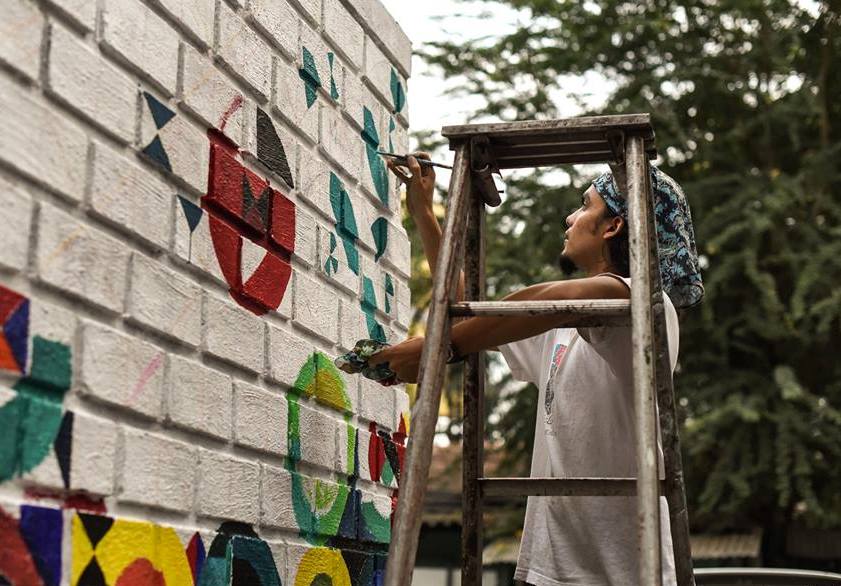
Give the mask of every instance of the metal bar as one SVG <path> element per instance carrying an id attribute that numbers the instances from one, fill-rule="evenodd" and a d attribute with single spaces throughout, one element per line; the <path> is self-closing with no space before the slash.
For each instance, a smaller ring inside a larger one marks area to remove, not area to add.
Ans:
<path id="1" fill-rule="evenodd" d="M 563 119 L 522 121 L 503 123 L 475 124 L 442 127 L 442 136 L 452 139 L 469 137 L 480 134 L 507 136 L 562 133 L 573 134 L 577 131 L 597 130 L 609 127 L 630 131 L 643 132 L 651 128 L 649 114 L 631 114 L 627 115 L 617 115 L 567 118 Z"/>
<path id="2" fill-rule="evenodd" d="M 622 299 L 595 299 L 591 300 L 502 301 L 478 302 L 469 301 L 455 303 L 450 306 L 451 316 L 488 316 L 551 315 L 560 314 L 579 315 L 606 318 L 630 318 L 630 301 Z"/>
<path id="3" fill-rule="evenodd" d="M 637 421 L 636 448 L 638 512 L 640 543 L 640 584 L 658 586 L 662 585 L 658 475 L 657 426 L 655 406 L 655 382 L 652 316 L 652 278 L 651 259 L 658 251 L 651 249 L 648 218 L 653 214 L 651 195 L 647 185 L 648 163 L 643 146 L 643 139 L 638 136 L 627 136 L 626 143 L 627 186 L 629 212 L 630 265 L 632 282 L 631 295 L 633 372 L 634 378 L 634 403 Z"/>
<path id="4" fill-rule="evenodd" d="M 462 511 L 463 515 L 461 536 L 462 584 L 479 586 L 482 582 L 483 525 L 482 519 L 483 505 L 479 482 L 479 478 L 483 476 L 484 402 L 485 360 L 484 351 L 467 356 L 465 363 L 463 385 L 463 409 L 464 415 L 462 448 L 463 478 Z M 485 288 L 484 262 L 485 258 L 484 234 L 485 202 L 478 189 L 474 191 L 470 200 L 468 221 L 465 240 L 464 266 L 465 272 L 465 295 L 468 300 L 484 300 Z"/>
<path id="5" fill-rule="evenodd" d="M 483 497 L 506 496 L 510 497 L 523 496 L 633 496 L 637 494 L 637 481 L 633 478 L 531 478 L 527 477 L 513 478 L 480 478 Z"/>
<path id="6" fill-rule="evenodd" d="M 433 284 L 431 305 L 427 325 L 427 334 L 421 357 L 417 400 L 413 408 L 411 433 L 409 437 L 404 468 L 399 489 L 399 496 L 386 568 L 385 586 L 410 586 L 421 525 L 421 513 L 426 490 L 441 391 L 445 370 L 449 336 L 450 318 L 447 306 L 453 302 L 460 266 L 455 260 L 458 256 L 465 224 L 468 198 L 470 194 L 469 144 L 463 143 L 457 147 L 453 172 L 451 178 L 448 206 Z"/>

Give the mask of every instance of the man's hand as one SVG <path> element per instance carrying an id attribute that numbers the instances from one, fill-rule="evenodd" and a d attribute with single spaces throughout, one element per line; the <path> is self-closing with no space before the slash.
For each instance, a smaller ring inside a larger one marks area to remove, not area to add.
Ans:
<path id="1" fill-rule="evenodd" d="M 387 362 L 390 368 L 396 373 L 399 380 L 405 383 L 417 383 L 420 359 L 424 341 L 424 337 L 416 337 L 408 339 L 401 343 L 385 348 L 370 358 L 368 363 L 371 367 L 381 363 Z"/>
<path id="2" fill-rule="evenodd" d="M 410 215 L 416 218 L 421 214 L 432 214 L 432 201 L 435 182 L 434 167 L 422 166 L 418 163 L 417 158 L 430 160 L 429 154 L 424 152 L 417 152 L 407 157 L 408 168 L 412 175 L 407 174 L 403 168 L 395 164 L 394 158 L 387 161 L 388 168 L 407 186 L 407 205 Z"/>

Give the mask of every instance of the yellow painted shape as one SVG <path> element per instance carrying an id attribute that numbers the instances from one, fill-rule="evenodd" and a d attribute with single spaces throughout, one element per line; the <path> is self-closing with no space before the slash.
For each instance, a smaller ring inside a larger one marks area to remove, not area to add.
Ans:
<path id="1" fill-rule="evenodd" d="M 71 586 L 76 586 L 81 575 L 93 556 L 94 551 L 81 520 L 78 514 L 74 513 L 72 518 L 71 531 L 71 549 L 72 553 L 71 566 Z"/>
<path id="2" fill-rule="evenodd" d="M 167 586 L 193 586 L 193 579 L 183 544 L 173 529 L 139 521 L 116 520 L 111 528 L 105 535 L 96 548 L 96 556 L 107 584 L 111 585 L 115 583 L 126 567 L 138 558 L 147 558 L 155 569 L 163 574 Z"/>
<path id="3" fill-rule="evenodd" d="M 316 373 L 315 382 L 316 387 L 315 394 L 318 401 L 328 405 L 338 410 L 343 411 L 351 407 L 344 391 L 344 386 L 343 381 L 334 374 L 325 369 L 319 368 Z"/>
<path id="4" fill-rule="evenodd" d="M 334 548 L 312 548 L 306 552 L 299 563 L 294 586 L 310 586 L 318 574 L 325 574 L 330 577 L 333 586 L 351 586 L 350 576 L 340 552 Z"/>

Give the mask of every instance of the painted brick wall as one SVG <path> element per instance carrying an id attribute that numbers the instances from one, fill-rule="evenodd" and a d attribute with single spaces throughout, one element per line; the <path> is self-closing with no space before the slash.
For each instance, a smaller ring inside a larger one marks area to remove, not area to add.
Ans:
<path id="1" fill-rule="evenodd" d="M 335 370 L 331 360 L 360 338 L 403 339 L 410 319 L 408 238 L 400 223 L 398 190 L 375 150 L 407 150 L 406 86 L 411 48 L 407 38 L 377 0 L 4 0 L 0 28 L 0 371 L 0 582 L 17 586 L 376 585 L 384 564 L 408 424 L 408 398 L 403 388 L 386 389 Z"/>

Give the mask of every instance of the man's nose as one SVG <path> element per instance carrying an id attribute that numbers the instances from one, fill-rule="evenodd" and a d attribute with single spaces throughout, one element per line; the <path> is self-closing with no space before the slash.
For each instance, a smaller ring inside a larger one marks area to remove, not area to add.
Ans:
<path id="1" fill-rule="evenodd" d="M 573 212 L 567 216 L 565 221 L 568 228 L 572 226 L 576 212 Z"/>

